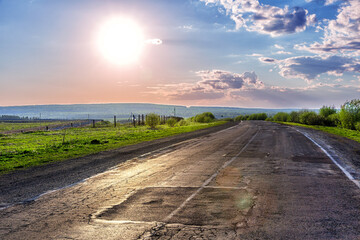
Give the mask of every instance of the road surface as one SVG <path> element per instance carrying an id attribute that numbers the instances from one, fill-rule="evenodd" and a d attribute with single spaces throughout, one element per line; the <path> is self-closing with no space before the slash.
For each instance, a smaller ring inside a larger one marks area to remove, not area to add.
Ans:
<path id="1" fill-rule="evenodd" d="M 358 186 L 357 163 L 350 163 L 351 167 L 343 167 L 341 162 L 338 167 L 333 161 L 339 156 L 331 158 L 332 152 L 326 154 L 320 147 L 294 128 L 267 122 L 248 121 L 224 130 L 184 141 L 135 157 L 116 166 L 107 171 L 95 175 L 73 186 L 45 194 L 33 201 L 6 207 L 0 211 L 0 239 L 360 239 L 360 190 Z"/>

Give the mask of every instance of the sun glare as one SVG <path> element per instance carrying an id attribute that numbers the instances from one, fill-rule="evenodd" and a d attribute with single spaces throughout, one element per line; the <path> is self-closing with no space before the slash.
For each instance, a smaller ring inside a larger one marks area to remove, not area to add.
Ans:
<path id="1" fill-rule="evenodd" d="M 137 61 L 141 53 L 143 46 L 145 42 L 143 34 L 141 28 L 133 21 L 129 19 L 121 18 L 112 18 L 103 24 L 98 34 L 98 47 L 105 58 L 114 63 L 122 65 L 132 63 Z"/>

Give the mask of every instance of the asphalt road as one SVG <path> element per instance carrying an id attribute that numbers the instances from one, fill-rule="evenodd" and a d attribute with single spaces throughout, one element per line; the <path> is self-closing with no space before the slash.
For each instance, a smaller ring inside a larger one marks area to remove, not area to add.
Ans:
<path id="1" fill-rule="evenodd" d="M 4 208 L 0 212 L 0 239 L 360 239 L 360 191 L 356 177 L 352 180 L 314 143 L 294 128 L 267 122 L 250 121 L 241 123 L 231 128 L 179 142 L 130 159 L 121 163 L 107 171 L 95 175 L 73 186 L 46 194 L 33 201 Z M 357 150 L 353 153 L 349 153 L 350 159 L 357 159 Z M 349 176 L 357 171 L 355 163 Z M 360 146 L 354 143 L 355 148 Z"/>

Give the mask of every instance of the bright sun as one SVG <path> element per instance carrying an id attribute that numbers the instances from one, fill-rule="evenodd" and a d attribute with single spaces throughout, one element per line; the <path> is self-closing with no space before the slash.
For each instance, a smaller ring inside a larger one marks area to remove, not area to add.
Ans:
<path id="1" fill-rule="evenodd" d="M 139 57 L 145 42 L 143 34 L 141 28 L 133 21 L 129 19 L 121 18 L 112 18 L 106 22 L 100 29 L 98 35 L 98 39 L 97 43 L 100 50 L 104 57 L 110 61 L 116 64 L 127 64 L 132 63 L 137 61 Z"/>

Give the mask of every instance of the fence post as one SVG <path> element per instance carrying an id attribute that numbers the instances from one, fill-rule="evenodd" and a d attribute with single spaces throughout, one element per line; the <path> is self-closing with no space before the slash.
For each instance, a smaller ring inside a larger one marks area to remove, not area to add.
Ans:
<path id="1" fill-rule="evenodd" d="M 142 125 L 141 124 L 140 113 L 138 116 L 138 126 Z"/>
<path id="2" fill-rule="evenodd" d="M 144 118 L 144 114 L 142 114 L 142 125 L 145 125 Z"/>
<path id="3" fill-rule="evenodd" d="M 132 120 L 134 127 L 136 127 L 136 119 L 135 115 L 133 115 L 133 119 Z"/>
<path id="4" fill-rule="evenodd" d="M 93 124 L 93 128 L 95 128 L 95 120 L 92 120 Z"/>
<path id="5" fill-rule="evenodd" d="M 116 127 L 116 115 L 114 115 L 114 127 Z"/>

